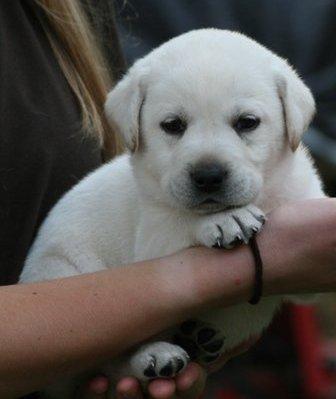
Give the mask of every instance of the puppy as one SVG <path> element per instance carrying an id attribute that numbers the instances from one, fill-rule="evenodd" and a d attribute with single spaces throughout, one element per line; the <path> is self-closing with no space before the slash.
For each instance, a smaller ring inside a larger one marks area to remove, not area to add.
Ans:
<path id="1" fill-rule="evenodd" d="M 21 282 L 30 282 L 98 271 L 110 267 L 167 255 L 187 247 L 202 245 L 209 247 L 219 246 L 228 249 L 249 239 L 261 229 L 267 212 L 291 200 L 315 198 L 324 196 L 319 178 L 306 151 L 300 141 L 315 112 L 314 100 L 310 91 L 287 62 L 251 39 L 239 33 L 214 29 L 203 29 L 189 32 L 167 42 L 137 62 L 109 94 L 106 103 L 106 114 L 123 136 L 129 152 L 89 175 L 62 198 L 47 217 L 30 252 L 21 276 Z M 115 359 L 106 370 L 115 376 L 132 375 L 143 381 L 160 376 L 172 377 L 185 367 L 190 357 L 202 363 L 214 361 L 219 355 L 265 329 L 282 301 L 281 297 L 266 297 L 256 306 L 245 304 L 200 314 L 197 320 L 187 321 L 180 328 L 166 334 L 166 340 L 147 343 L 123 359 Z M 48 390 L 52 397 L 67 398 L 73 388 L 70 382 L 66 387 Z"/>

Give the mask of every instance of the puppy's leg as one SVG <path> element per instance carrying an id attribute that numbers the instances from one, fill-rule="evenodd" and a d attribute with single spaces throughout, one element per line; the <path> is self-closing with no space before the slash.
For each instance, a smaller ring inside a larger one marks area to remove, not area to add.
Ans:
<path id="1" fill-rule="evenodd" d="M 92 252 L 88 251 L 84 248 L 79 247 L 77 251 L 73 250 L 72 252 L 65 250 L 62 247 L 53 253 L 52 251 L 48 252 L 31 251 L 27 259 L 19 281 L 21 283 L 35 282 L 40 281 L 68 277 L 85 273 L 92 273 L 98 271 L 104 270 L 107 268 L 102 261 L 97 255 Z"/>
<path id="2" fill-rule="evenodd" d="M 264 214 L 260 209 L 253 205 L 248 205 L 243 207 L 230 210 L 215 214 L 202 216 L 196 222 L 196 239 L 197 243 L 210 247 L 231 248 L 243 242 L 248 243 L 251 237 L 258 233 L 261 229 L 266 219 Z"/>

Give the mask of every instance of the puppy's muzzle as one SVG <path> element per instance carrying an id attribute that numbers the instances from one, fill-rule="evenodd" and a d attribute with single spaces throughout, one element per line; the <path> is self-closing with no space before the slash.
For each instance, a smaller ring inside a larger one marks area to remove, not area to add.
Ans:
<path id="1" fill-rule="evenodd" d="M 197 165 L 189 172 L 191 181 L 193 185 L 199 192 L 206 193 L 214 193 L 220 190 L 225 182 L 228 176 L 228 172 L 221 164 L 217 163 L 201 163 Z"/>

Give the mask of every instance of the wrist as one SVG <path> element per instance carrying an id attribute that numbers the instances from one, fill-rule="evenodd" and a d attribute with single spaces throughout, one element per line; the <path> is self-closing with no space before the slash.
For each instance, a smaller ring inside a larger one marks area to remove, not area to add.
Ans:
<path id="1" fill-rule="evenodd" d="M 171 269 L 175 267 L 173 283 L 171 285 L 175 293 L 174 297 L 175 305 L 181 307 L 181 303 L 184 302 L 190 311 L 198 312 L 201 310 L 216 306 L 228 306 L 249 300 L 252 294 L 254 277 L 254 260 L 249 246 L 243 246 L 233 250 L 212 249 L 200 247 L 187 249 L 169 257 L 163 258 L 166 265 L 166 269 Z"/>
<path id="2" fill-rule="evenodd" d="M 269 216 L 268 221 L 265 225 L 264 229 L 260 232 L 256 238 L 263 263 L 263 296 L 278 295 L 283 295 L 297 293 L 299 281 L 302 281 L 302 274 L 298 266 L 304 252 L 306 244 L 301 242 L 300 238 L 291 233 L 288 223 L 289 218 L 288 209 L 280 208 Z M 296 276 L 296 270 L 299 270 Z"/>
<path id="3" fill-rule="evenodd" d="M 299 294 L 317 292 L 317 280 L 321 280 L 320 274 L 317 274 L 317 265 L 323 263 L 323 253 L 328 253 L 326 246 L 327 239 L 322 232 L 317 233 L 320 222 L 320 217 L 314 205 L 314 200 L 297 204 L 294 203 L 283 206 L 273 211 L 269 216 L 268 222 L 265 227 L 257 237 L 258 242 L 264 267 L 264 295 L 278 295 Z M 309 209 L 313 205 L 313 209 Z M 308 206 L 308 210 L 304 208 Z M 314 231 L 315 225 L 316 233 Z"/>

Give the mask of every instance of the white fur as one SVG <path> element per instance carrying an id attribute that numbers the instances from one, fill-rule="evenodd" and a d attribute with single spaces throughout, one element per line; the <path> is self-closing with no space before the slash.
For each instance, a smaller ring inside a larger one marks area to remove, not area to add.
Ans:
<path id="1" fill-rule="evenodd" d="M 256 213 L 261 215 L 291 200 L 323 197 L 319 178 L 306 151 L 299 142 L 315 111 L 313 98 L 309 90 L 285 61 L 254 41 L 238 33 L 212 29 L 205 29 L 187 33 L 169 41 L 136 63 L 109 95 L 106 104 L 106 112 L 112 123 L 118 127 L 132 153 L 118 158 L 89 175 L 61 199 L 46 219 L 31 250 L 21 276 L 21 282 L 36 281 L 95 271 L 132 262 L 170 254 L 184 248 L 199 244 L 211 246 L 219 239 L 216 225 L 220 225 L 224 233 L 224 246 L 229 247 L 232 239 L 241 234 L 246 242 L 250 238 L 252 227 L 262 228 Z M 231 348 L 267 327 L 282 298 L 265 298 L 256 306 L 244 304 L 199 315 L 199 319 L 216 325 L 226 337 L 223 350 Z M 213 195 L 218 204 L 202 205 L 203 198 L 195 194 L 190 179 L 189 170 L 195 163 L 214 159 L 227 167 L 230 173 L 224 192 Z M 232 128 L 232 120 L 241 113 L 252 113 L 262 120 L 256 131 L 240 135 Z M 170 136 L 160 128 L 160 122 L 171 115 L 180 115 L 188 121 L 188 128 L 182 137 Z M 147 351 L 135 365 L 134 356 L 127 359 L 119 369 L 141 378 L 144 365 L 139 364 L 149 355 Z M 160 354 L 166 353 L 162 346 Z"/>

